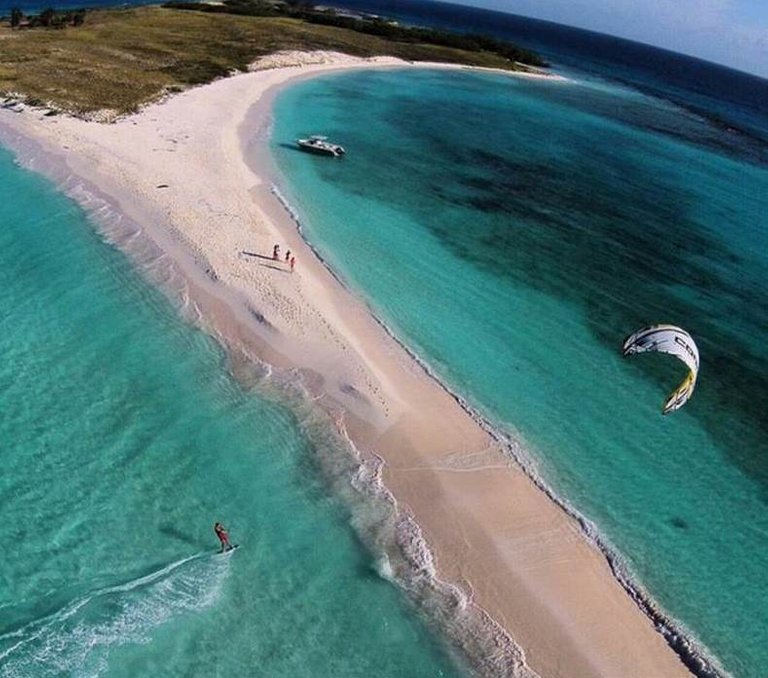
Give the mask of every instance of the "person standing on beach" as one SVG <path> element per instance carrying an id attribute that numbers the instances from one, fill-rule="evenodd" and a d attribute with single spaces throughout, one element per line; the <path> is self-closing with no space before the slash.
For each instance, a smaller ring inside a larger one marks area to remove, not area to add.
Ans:
<path id="1" fill-rule="evenodd" d="M 220 522 L 216 522 L 214 526 L 214 530 L 216 534 L 220 541 L 221 546 L 220 553 L 231 550 L 235 547 L 231 543 L 229 539 L 229 535 L 224 527 Z"/>
<path id="2" fill-rule="evenodd" d="M 290 269 L 291 273 L 293 273 L 295 265 L 296 260 L 295 257 L 291 256 L 289 263 L 290 265 Z"/>
<path id="3" fill-rule="evenodd" d="M 273 260 L 277 261 L 279 258 L 279 252 L 280 248 L 279 244 L 275 244 L 273 248 Z"/>
<path id="4" fill-rule="evenodd" d="M 291 256 L 291 251 L 289 250 L 287 250 L 285 254 L 285 262 L 288 264 Z"/>

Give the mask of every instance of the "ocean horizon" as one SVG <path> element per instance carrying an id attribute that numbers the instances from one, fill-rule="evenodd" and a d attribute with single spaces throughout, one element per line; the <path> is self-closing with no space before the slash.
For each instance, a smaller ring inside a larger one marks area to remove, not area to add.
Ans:
<path id="1" fill-rule="evenodd" d="M 768 268 L 768 106 L 768 81 L 755 94 L 732 82 L 718 95 L 717 67 L 692 67 L 685 56 L 671 79 L 606 52 L 580 64 L 585 45 L 555 48 L 538 34 L 539 46 L 568 81 L 528 80 L 495 74 L 412 69 L 327 75 L 288 87 L 278 95 L 268 147 L 279 171 L 275 184 L 311 243 L 331 268 L 444 384 L 501 433 L 521 444 L 518 461 L 596 537 L 623 583 L 668 626 L 668 643 L 684 657 L 710 660 L 699 675 L 759 676 L 768 659 L 768 633 L 760 607 L 768 586 L 765 546 L 768 467 L 764 417 L 768 365 L 760 349 L 768 322 L 762 302 Z M 4 472 L 0 485 L 5 535 L 15 548 L 0 570 L 0 676 L 212 674 L 219 671 L 265 675 L 468 675 L 465 657 L 426 606 L 394 580 L 386 555 L 368 538 L 391 518 L 385 507 L 349 489 L 355 465 L 324 419 L 257 365 L 244 382 L 216 341 L 180 318 L 179 309 L 54 185 L 14 163 L 10 154 L 0 150 L 2 294 Z M 684 373 L 669 357 L 621 358 L 621 340 L 634 329 L 653 322 L 673 322 L 691 331 L 702 353 L 702 372 L 693 400 L 680 412 L 664 418 L 659 407 Z M 327 134 L 348 149 L 339 163 L 299 153 L 292 141 L 312 132 Z M 228 557 L 214 554 L 212 520 L 223 520 L 242 547 Z M 461 7 L 439 21 L 458 25 L 469 13 L 482 25 L 485 13 Z M 354 3 L 373 12 L 390 4 Z"/>

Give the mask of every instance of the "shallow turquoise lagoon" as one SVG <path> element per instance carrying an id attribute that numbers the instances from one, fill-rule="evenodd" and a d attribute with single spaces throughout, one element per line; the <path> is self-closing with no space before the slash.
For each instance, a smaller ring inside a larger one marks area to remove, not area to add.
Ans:
<path id="1" fill-rule="evenodd" d="M 0 536 L 5 547 L 0 563 L 0 676 L 7 678 L 58 676 L 451 676 L 457 673 L 445 649 L 417 618 L 394 586 L 380 578 L 350 526 L 350 513 L 331 492 L 326 444 L 310 414 L 290 411 L 275 399 L 246 392 L 229 376 L 224 355 L 208 337 L 184 324 L 169 301 L 140 277 L 123 255 L 103 241 L 81 211 L 43 180 L 13 165 L 9 154 L 0 151 L 0 508 Z M 240 548 L 229 556 L 216 555 L 215 520 L 224 521 Z"/>
<path id="2" fill-rule="evenodd" d="M 277 102 L 271 143 L 281 176 L 278 187 L 298 214 L 308 239 L 373 309 L 453 387 L 499 427 L 526 442 L 529 464 L 557 493 L 595 524 L 606 543 L 618 552 L 635 583 L 738 676 L 761 676 L 768 661 L 768 626 L 763 605 L 768 591 L 768 418 L 768 370 L 764 343 L 768 322 L 764 298 L 768 276 L 768 170 L 719 139 L 728 133 L 669 103 L 594 78 L 568 82 L 532 81 L 487 74 L 413 70 L 350 73 L 319 78 L 284 91 Z M 662 322 L 682 325 L 696 337 L 702 356 L 701 379 L 691 403 L 673 416 L 661 416 L 662 401 L 684 376 L 682 365 L 665 356 L 620 357 L 622 338 L 642 325 Z M 323 133 L 348 149 L 342 161 L 311 156 L 294 149 L 294 138 Z"/>

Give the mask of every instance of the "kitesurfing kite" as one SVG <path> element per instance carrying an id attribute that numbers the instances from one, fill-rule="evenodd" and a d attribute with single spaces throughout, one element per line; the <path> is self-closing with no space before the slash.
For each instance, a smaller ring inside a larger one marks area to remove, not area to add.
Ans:
<path id="1" fill-rule="evenodd" d="M 681 328 L 671 325 L 655 325 L 640 329 L 626 338 L 623 345 L 623 356 L 647 352 L 658 352 L 670 354 L 681 360 L 689 369 L 689 373 L 683 381 L 667 399 L 663 408 L 663 415 L 677 410 L 685 404 L 691 396 L 695 388 L 699 367 L 699 354 L 697 346 L 691 336 Z"/>

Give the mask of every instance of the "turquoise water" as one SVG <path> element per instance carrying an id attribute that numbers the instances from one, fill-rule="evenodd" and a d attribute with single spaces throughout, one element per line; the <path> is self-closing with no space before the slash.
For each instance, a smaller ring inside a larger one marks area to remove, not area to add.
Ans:
<path id="1" fill-rule="evenodd" d="M 761 677 L 768 662 L 768 627 L 764 610 L 768 586 L 768 418 L 768 367 L 764 347 L 768 318 L 764 295 L 768 279 L 768 169 L 755 161 L 766 149 L 742 153 L 718 138 L 730 133 L 668 103 L 595 79 L 565 83 L 522 80 L 493 75 L 421 70 L 349 73 L 309 81 L 283 92 L 277 101 L 272 145 L 282 176 L 279 188 L 299 214 L 308 238 L 353 287 L 362 291 L 380 316 L 452 386 L 500 428 L 522 437 L 537 471 L 556 492 L 595 524 L 635 580 L 682 628 L 687 628 L 731 673 Z M 665 356 L 620 357 L 621 340 L 635 329 L 658 321 L 682 325 L 694 335 L 701 351 L 701 378 L 691 403 L 668 418 L 659 413 L 666 395 L 682 380 L 683 366 Z M 322 132 L 348 149 L 342 161 L 305 155 L 293 148 L 294 137 Z"/>
<path id="2" fill-rule="evenodd" d="M 363 548 L 350 525 L 351 515 L 333 493 L 327 445 L 308 412 L 290 411 L 275 398 L 244 391 L 229 375 L 224 355 L 208 337 L 184 324 L 168 299 L 147 284 L 120 253 L 103 241 L 80 210 L 42 179 L 14 166 L 8 153 L 0 152 L 0 431 L 3 470 L 0 476 L 1 536 L 6 549 L 0 564 L 0 677 L 7 678 L 58 676 L 455 676 L 453 662 L 396 589 L 377 574 L 373 557 Z M 217 555 L 213 521 L 222 520 L 241 547 L 230 555 Z"/>

